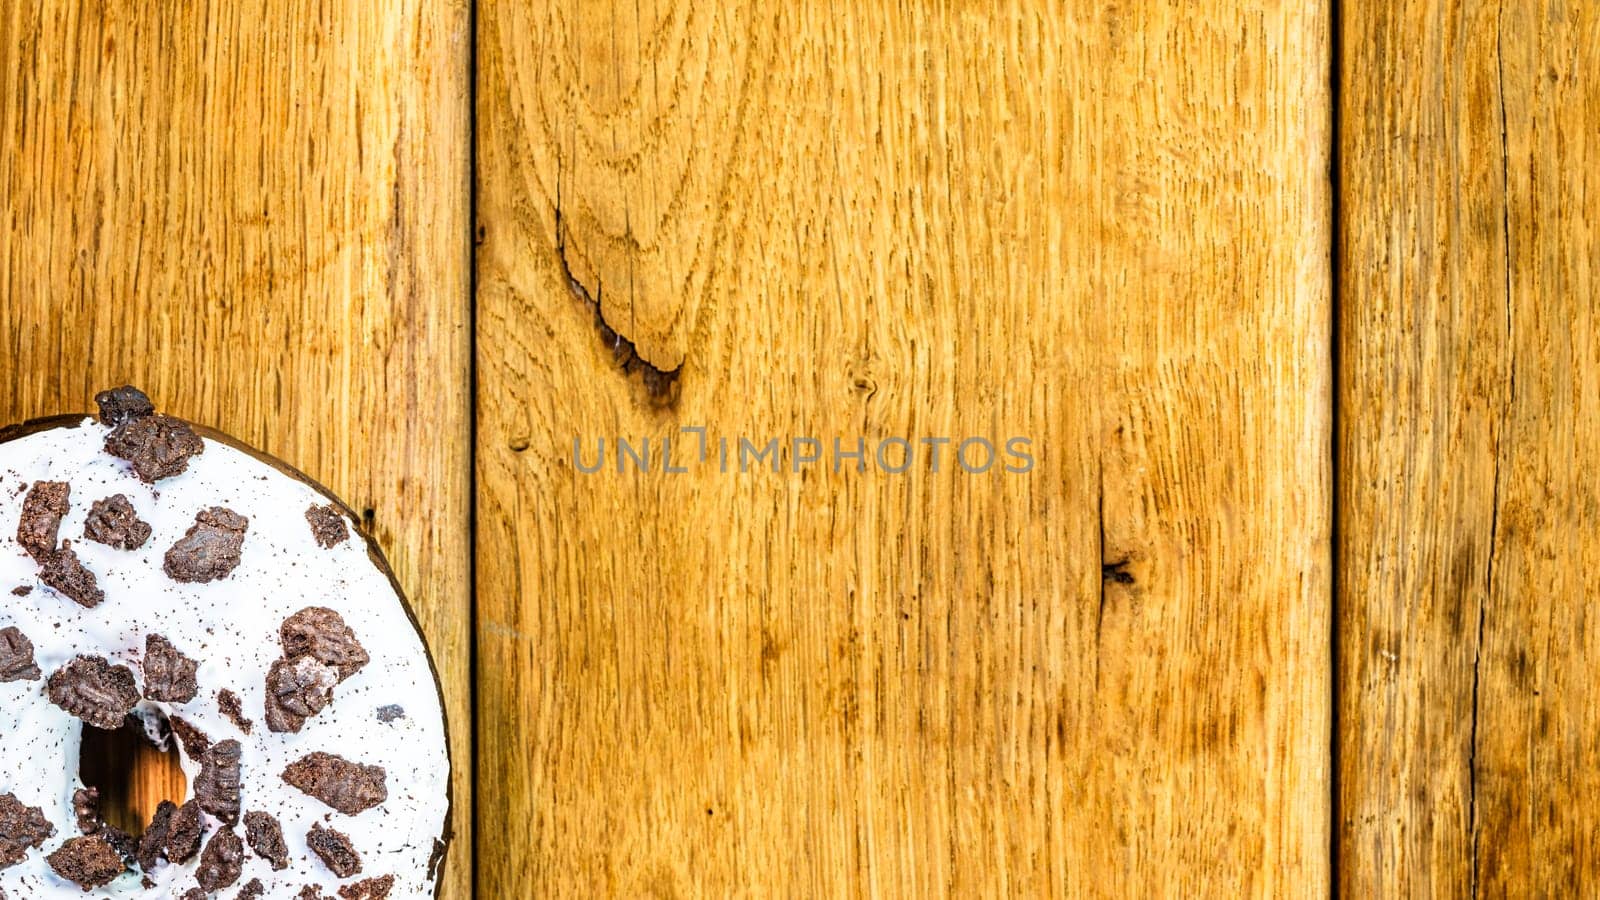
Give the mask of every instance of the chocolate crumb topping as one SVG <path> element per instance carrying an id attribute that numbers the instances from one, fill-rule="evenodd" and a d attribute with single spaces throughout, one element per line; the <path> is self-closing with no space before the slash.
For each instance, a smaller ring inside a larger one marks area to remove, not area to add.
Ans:
<path id="1" fill-rule="evenodd" d="M 116 494 L 93 503 L 86 520 L 83 534 L 85 538 L 120 550 L 133 550 L 142 547 L 151 535 L 152 529 L 149 524 L 139 519 L 129 499 L 124 494 Z"/>
<path id="2" fill-rule="evenodd" d="M 349 531 L 346 521 L 335 504 L 313 505 L 307 509 L 305 515 L 316 543 L 325 549 L 333 547 L 349 539 Z"/>
<path id="3" fill-rule="evenodd" d="M 217 693 L 218 710 L 246 735 L 252 734 L 253 722 L 243 714 L 242 704 L 238 696 L 230 690 L 224 689 Z"/>
<path id="4" fill-rule="evenodd" d="M 11 594 L 18 597 L 25 597 L 32 593 L 33 587 L 30 585 L 19 585 L 11 590 Z"/>
<path id="5" fill-rule="evenodd" d="M 47 857 L 50 866 L 61 877 L 76 884 L 86 892 L 109 883 L 125 871 L 126 865 L 122 857 L 105 837 L 98 835 L 75 837 Z"/>
<path id="6" fill-rule="evenodd" d="M 362 868 L 360 857 L 351 844 L 347 836 L 337 830 L 326 828 L 318 822 L 312 826 L 306 837 L 308 847 L 321 859 L 334 874 L 341 878 L 347 878 L 360 873 Z"/>
<path id="7" fill-rule="evenodd" d="M 8 626 L 0 630 L 0 683 L 37 680 L 41 677 L 41 671 L 36 663 L 34 646 L 30 639 L 14 626 Z"/>
<path id="8" fill-rule="evenodd" d="M 188 721 L 177 716 L 169 717 L 169 724 L 173 733 L 177 735 L 182 745 L 182 749 L 190 759 L 199 760 L 205 755 L 211 745 L 210 737 Z"/>
<path id="9" fill-rule="evenodd" d="M 248 526 L 248 519 L 223 507 L 212 507 L 197 514 L 195 524 L 166 552 L 163 569 L 173 581 L 185 583 L 206 583 L 228 576 L 239 564 L 244 536 Z"/>
<path id="10" fill-rule="evenodd" d="M 240 762 L 242 750 L 239 740 L 226 740 L 211 746 L 202 759 L 202 767 L 194 785 L 194 795 L 203 810 L 231 825 L 238 823 L 240 810 Z"/>
<path id="11" fill-rule="evenodd" d="M 168 860 L 174 863 L 184 863 L 191 859 L 199 850 L 204 831 L 204 823 L 201 809 L 197 801 L 191 799 L 178 808 L 171 814 L 165 846 L 165 854 Z"/>
<path id="12" fill-rule="evenodd" d="M 316 886 L 310 885 L 305 885 L 297 896 L 297 900 L 327 900 Z"/>
<path id="13" fill-rule="evenodd" d="M 140 839 L 136 854 L 136 859 L 143 870 L 150 871 L 157 865 L 169 841 L 174 814 L 178 811 L 178 807 L 170 801 L 162 800 L 151 818 L 151 822 Z"/>
<path id="14" fill-rule="evenodd" d="M 341 887 L 338 892 L 339 897 L 345 900 L 387 900 L 395 881 L 395 876 L 391 874 L 378 877 L 369 878 Z"/>
<path id="15" fill-rule="evenodd" d="M 280 871 L 288 867 L 288 852 L 279 820 L 269 814 L 259 811 L 251 811 L 245 815 L 246 840 L 250 848 L 256 855 L 269 862 L 274 871 Z"/>
<path id="16" fill-rule="evenodd" d="M 319 712 L 331 702 L 333 686 L 338 682 L 338 671 L 310 656 L 303 656 L 296 660 L 281 659 L 274 662 L 266 678 L 266 719 L 269 729 L 274 732 L 299 732 L 307 718 Z"/>
<path id="17" fill-rule="evenodd" d="M 142 662 L 145 685 L 145 697 L 151 700 L 165 702 L 186 703 L 194 699 L 198 692 L 196 677 L 198 663 L 177 650 L 169 640 L 160 634 L 148 634 L 145 640 L 145 651 Z"/>
<path id="18" fill-rule="evenodd" d="M 308 655 L 339 670 L 341 681 L 351 676 L 369 662 L 369 656 L 352 631 L 336 611 L 322 607 L 307 607 L 286 618 L 280 629 L 280 638 L 287 658 L 291 660 Z"/>
<path id="19" fill-rule="evenodd" d="M 73 806 L 76 825 L 81 833 L 86 835 L 96 833 L 101 825 L 99 806 L 99 791 L 97 787 L 90 786 L 76 790 L 73 796 Z"/>
<path id="20" fill-rule="evenodd" d="M 196 876 L 202 888 L 214 892 L 233 885 L 241 875 L 244 861 L 244 849 L 240 838 L 229 828 L 223 828 L 215 833 L 207 842 L 202 853 Z"/>
<path id="21" fill-rule="evenodd" d="M 406 715 L 404 708 L 396 704 L 390 704 L 378 708 L 377 713 L 377 717 L 379 721 L 385 724 L 390 724 L 397 720 L 405 717 Z"/>
<path id="22" fill-rule="evenodd" d="M 137 418 L 147 417 L 154 413 L 154 407 L 149 397 L 140 390 L 130 385 L 126 385 L 97 393 L 94 399 L 99 408 L 99 419 L 103 424 L 115 427 Z"/>
<path id="23" fill-rule="evenodd" d="M 63 482 L 38 481 L 34 483 L 25 498 L 16 536 L 18 543 L 42 566 L 55 554 L 60 523 L 70 508 L 70 484 Z"/>
<path id="24" fill-rule="evenodd" d="M 62 541 L 61 546 L 49 559 L 43 562 L 40 571 L 40 580 L 57 591 L 87 608 L 94 608 L 104 600 L 104 593 L 98 588 L 96 576 L 81 563 L 71 545 L 71 541 Z"/>
<path id="25" fill-rule="evenodd" d="M 338 756 L 322 752 L 314 752 L 287 766 L 282 776 L 286 782 L 340 812 L 353 816 L 387 801 L 386 772 L 382 767 L 354 763 Z"/>
<path id="26" fill-rule="evenodd" d="M 117 730 L 138 701 L 139 696 L 131 670 L 124 666 L 112 666 L 102 657 L 78 656 L 50 676 L 47 682 L 47 693 L 52 703 L 88 723 L 104 730 Z"/>
<path id="27" fill-rule="evenodd" d="M 236 897 L 236 900 L 257 900 L 264 896 L 264 887 L 259 878 L 254 878 L 243 887 Z"/>
<path id="28" fill-rule="evenodd" d="M 45 817 L 40 808 L 26 806 L 12 793 L 0 794 L 0 869 L 8 868 L 22 862 L 28 849 L 41 847 L 45 839 L 54 834 L 54 828 Z"/>
<path id="29" fill-rule="evenodd" d="M 181 900 L 207 900 L 207 895 L 206 891 L 197 887 L 188 890 L 182 895 Z"/>
<path id="30" fill-rule="evenodd" d="M 169 416 L 152 414 L 127 421 L 115 428 L 106 438 L 104 448 L 107 453 L 130 462 L 134 471 L 143 482 L 150 483 L 183 473 L 187 469 L 189 458 L 204 452 L 204 443 L 186 422 Z"/>

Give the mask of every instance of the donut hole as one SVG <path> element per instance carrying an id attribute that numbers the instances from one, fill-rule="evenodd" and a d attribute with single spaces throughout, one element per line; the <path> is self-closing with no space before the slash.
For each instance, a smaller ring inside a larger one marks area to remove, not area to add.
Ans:
<path id="1" fill-rule="evenodd" d="M 80 779 L 85 786 L 98 788 L 100 814 L 106 823 L 136 837 L 141 836 L 161 801 L 166 799 L 180 805 L 187 796 L 188 786 L 178 751 L 163 716 L 153 710 L 140 715 L 130 715 L 121 728 L 110 731 L 83 724 L 79 769 Z"/>

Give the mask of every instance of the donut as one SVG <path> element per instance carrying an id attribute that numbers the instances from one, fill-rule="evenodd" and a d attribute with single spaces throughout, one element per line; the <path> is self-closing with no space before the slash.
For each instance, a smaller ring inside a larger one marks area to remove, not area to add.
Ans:
<path id="1" fill-rule="evenodd" d="M 145 394 L 126 386 L 98 394 L 99 415 L 52 418 L 0 430 L 0 800 L 0 897 L 259 898 L 366 900 L 436 897 L 449 832 L 450 762 L 441 689 L 421 632 L 383 557 L 341 502 L 305 476 L 215 431 L 158 413 Z M 180 761 L 188 794 L 163 802 L 141 835 L 125 833 L 100 818 L 97 801 L 103 786 L 82 783 L 79 758 L 85 733 L 129 729 Z"/>

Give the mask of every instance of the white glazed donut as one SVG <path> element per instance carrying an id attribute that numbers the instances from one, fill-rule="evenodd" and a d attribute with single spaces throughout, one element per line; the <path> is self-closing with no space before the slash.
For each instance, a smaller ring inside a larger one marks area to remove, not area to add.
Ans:
<path id="1" fill-rule="evenodd" d="M 0 895 L 9 899 L 61 897 L 432 898 L 448 838 L 450 765 L 439 685 L 420 633 L 381 556 L 355 528 L 345 507 L 303 476 L 213 433 L 155 413 L 133 388 L 100 394 L 101 416 L 54 419 L 0 432 Z M 180 756 L 190 795 L 164 805 L 140 841 L 101 822 L 78 776 L 82 732 L 95 727 L 136 727 Z"/>

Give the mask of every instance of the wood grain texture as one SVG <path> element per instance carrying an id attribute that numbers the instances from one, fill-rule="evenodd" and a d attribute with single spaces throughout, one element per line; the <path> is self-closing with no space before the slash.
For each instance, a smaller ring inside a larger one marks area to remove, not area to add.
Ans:
<path id="1" fill-rule="evenodd" d="M 480 885 L 486 896 L 1189 896 L 1322 896 L 1329 889 L 1331 449 L 1328 11 L 1323 4 L 1242 3 L 1226 11 L 1160 4 L 592 3 L 483 1 L 478 36 Z M 660 439 L 691 441 L 686 425 L 718 437 L 843 439 L 1030 436 L 1037 463 L 1029 474 L 931 472 L 923 446 L 905 475 L 817 466 L 747 473 L 662 472 Z M 651 439 L 652 471 L 579 473 L 572 442 Z"/>
<path id="2" fill-rule="evenodd" d="M 1346 2 L 1343 38 L 1342 197 L 1340 664 L 1342 887 L 1351 896 L 1592 896 L 1600 887 L 1600 837 L 1593 801 L 1600 793 L 1600 627 L 1590 618 L 1600 579 L 1600 497 L 1593 474 L 1600 461 L 1600 281 L 1600 11 L 1593 4 L 1550 2 L 1459 4 Z"/>
<path id="3" fill-rule="evenodd" d="M 470 896 L 469 491 L 470 386 L 468 10 L 464 3 L 360 0 L 116 4 L 52 1 L 0 4 L 0 390 L 0 422 L 90 407 L 94 390 L 129 380 L 146 388 L 168 411 L 214 425 L 306 471 L 360 510 L 391 560 L 430 641 L 445 688 L 452 730 L 458 827 L 444 897 Z"/>

